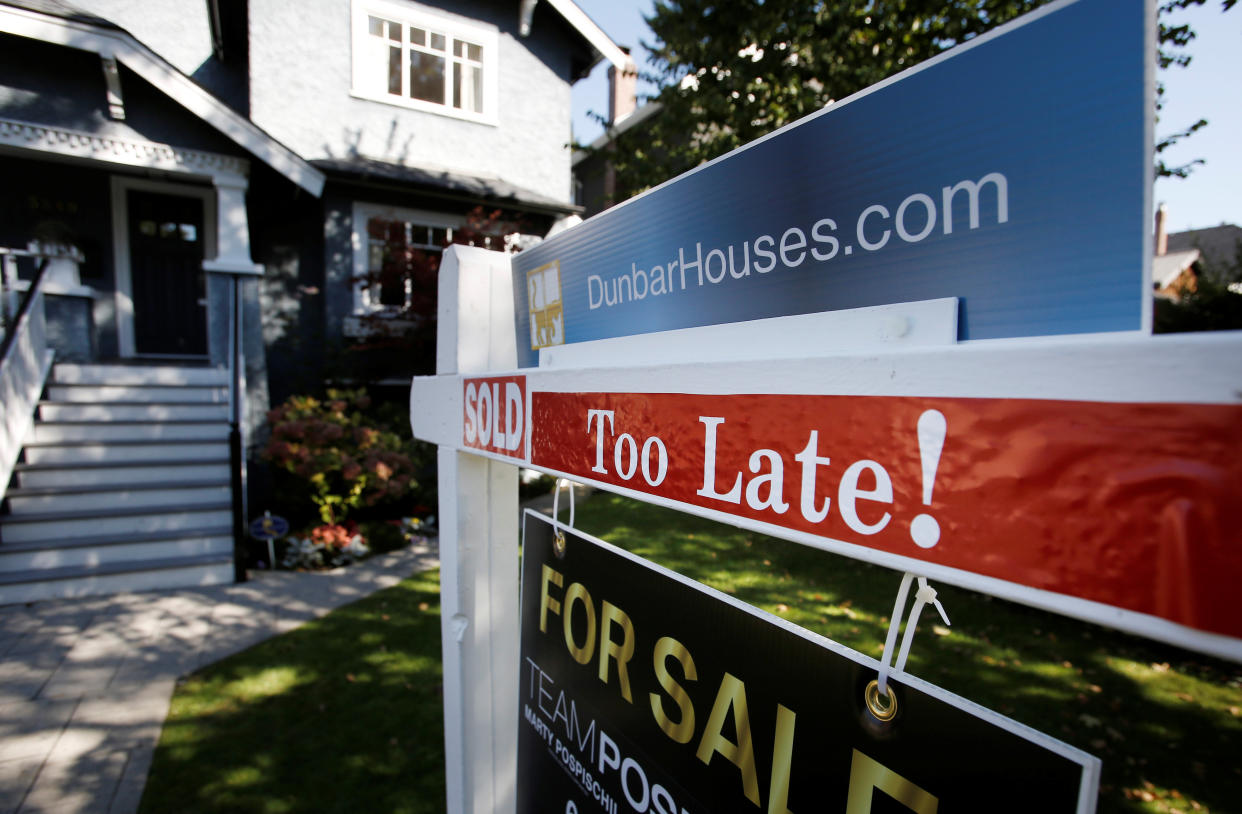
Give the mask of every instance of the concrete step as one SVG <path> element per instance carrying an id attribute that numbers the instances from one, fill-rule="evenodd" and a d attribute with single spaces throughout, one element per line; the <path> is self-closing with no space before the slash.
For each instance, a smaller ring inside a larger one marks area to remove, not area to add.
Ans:
<path id="1" fill-rule="evenodd" d="M 38 419 L 45 421 L 79 422 L 88 421 L 229 421 L 228 403 L 68 403 L 45 402 L 39 405 Z"/>
<path id="2" fill-rule="evenodd" d="M 57 598 L 71 598 L 116 593 L 171 589 L 229 583 L 235 578 L 232 559 L 213 554 L 189 558 L 177 558 L 136 563 L 121 563 L 90 568 L 68 567 L 39 572 L 0 575 L 0 604 L 15 604 Z"/>
<path id="3" fill-rule="evenodd" d="M 212 555 L 222 558 L 232 556 L 233 540 L 231 527 L 225 526 L 180 533 L 161 532 L 140 534 L 92 536 L 66 540 L 19 543 L 6 542 L 0 546 L 0 575 L 63 568 L 90 568 L 109 565 Z"/>
<path id="4" fill-rule="evenodd" d="M 113 402 L 136 403 L 205 403 L 228 404 L 228 388 L 218 386 L 144 385 L 119 385 L 63 384 L 49 383 L 46 389 L 47 401 L 82 403 Z"/>
<path id="5" fill-rule="evenodd" d="M 16 481 L 19 489 L 59 488 L 105 484 L 117 484 L 138 485 L 152 483 L 199 481 L 229 482 L 230 475 L 228 455 L 223 454 L 212 457 L 174 462 L 143 462 L 47 464 L 18 464 L 15 468 Z"/>
<path id="6" fill-rule="evenodd" d="M 227 455 L 227 443 L 220 441 L 124 441 L 103 443 L 89 442 L 67 442 L 52 444 L 31 443 L 24 446 L 25 463 L 36 464 L 119 463 L 140 461 L 166 463 Z"/>
<path id="7" fill-rule="evenodd" d="M 33 426 L 26 443 L 38 443 L 49 444 L 61 442 L 90 441 L 105 443 L 116 441 L 132 441 L 215 440 L 227 442 L 230 426 L 226 421 L 96 421 L 78 422 L 56 421 L 39 421 Z"/>
<path id="8" fill-rule="evenodd" d="M 222 387 L 228 384 L 228 372 L 226 368 L 186 365 L 86 364 L 61 363 L 54 366 L 50 382 L 58 384 L 127 385 L 205 385 Z"/>
<path id="9" fill-rule="evenodd" d="M 134 485 L 103 481 L 95 485 L 64 487 L 10 489 L 5 496 L 12 516 L 17 517 L 33 514 L 50 514 L 113 508 L 145 508 L 153 510 L 178 511 L 181 507 L 227 502 L 231 499 L 231 486 L 227 477 L 223 480 L 155 483 Z"/>
<path id="10" fill-rule="evenodd" d="M 17 515 L 11 514 L 0 518 L 0 544 L 46 541 L 101 535 L 116 535 L 158 532 L 184 531 L 206 527 L 232 525 L 232 507 L 230 502 L 180 507 L 176 512 L 145 507 Z"/>

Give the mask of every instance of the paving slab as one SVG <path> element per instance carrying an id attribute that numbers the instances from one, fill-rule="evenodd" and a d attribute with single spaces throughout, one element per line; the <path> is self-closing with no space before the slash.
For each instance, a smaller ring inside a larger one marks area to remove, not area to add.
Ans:
<path id="1" fill-rule="evenodd" d="M 56 600 L 0 608 L 0 814 L 31 814 L 35 812 L 125 814 L 136 812 L 177 680 L 188 673 L 400 581 L 411 574 L 439 566 L 434 539 L 327 573 L 254 572 L 247 583 L 74 600 Z"/>

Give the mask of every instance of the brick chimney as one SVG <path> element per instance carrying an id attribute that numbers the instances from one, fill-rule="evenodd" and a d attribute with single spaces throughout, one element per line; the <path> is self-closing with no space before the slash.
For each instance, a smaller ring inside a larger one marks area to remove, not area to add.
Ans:
<path id="1" fill-rule="evenodd" d="M 629 59 L 624 70 L 620 70 L 614 65 L 609 67 L 608 73 L 609 89 L 609 126 L 615 125 L 635 111 L 637 104 L 636 94 L 637 80 L 637 69 L 633 61 Z M 623 51 L 628 55 L 630 48 L 622 47 Z"/>
<path id="2" fill-rule="evenodd" d="M 1154 252 L 1156 256 L 1161 256 L 1166 254 L 1168 249 L 1167 220 L 1167 206 L 1162 202 L 1159 206 L 1155 215 L 1155 245 Z"/>

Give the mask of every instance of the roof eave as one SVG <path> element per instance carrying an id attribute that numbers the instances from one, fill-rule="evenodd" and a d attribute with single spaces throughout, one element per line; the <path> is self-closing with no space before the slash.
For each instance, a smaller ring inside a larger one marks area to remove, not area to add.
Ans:
<path id="1" fill-rule="evenodd" d="M 580 8 L 571 0 L 546 0 L 591 46 L 600 57 L 619 69 L 624 70 L 633 65 L 631 57 L 618 45 Z"/>
<path id="2" fill-rule="evenodd" d="M 122 29 L 106 28 L 7 5 L 0 5 L 0 32 L 56 44 L 117 59 L 139 76 L 298 186 L 317 197 L 321 196 L 325 176 L 297 154 L 236 112 Z"/>

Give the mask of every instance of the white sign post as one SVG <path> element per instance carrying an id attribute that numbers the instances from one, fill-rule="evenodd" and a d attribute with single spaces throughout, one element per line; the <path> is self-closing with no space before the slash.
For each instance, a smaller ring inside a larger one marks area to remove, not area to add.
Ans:
<path id="1" fill-rule="evenodd" d="M 457 814 L 514 811 L 517 723 L 512 707 L 518 692 L 519 627 L 518 611 L 518 512 L 517 467 L 441 445 L 438 451 L 444 723 L 448 811 Z M 516 359 L 510 263 L 507 255 L 470 247 L 453 246 L 444 252 L 439 274 L 437 351 L 437 373 L 445 378 L 513 368 Z M 445 412 L 411 397 L 411 424 L 416 438 L 435 433 L 432 422 L 446 419 Z"/>

